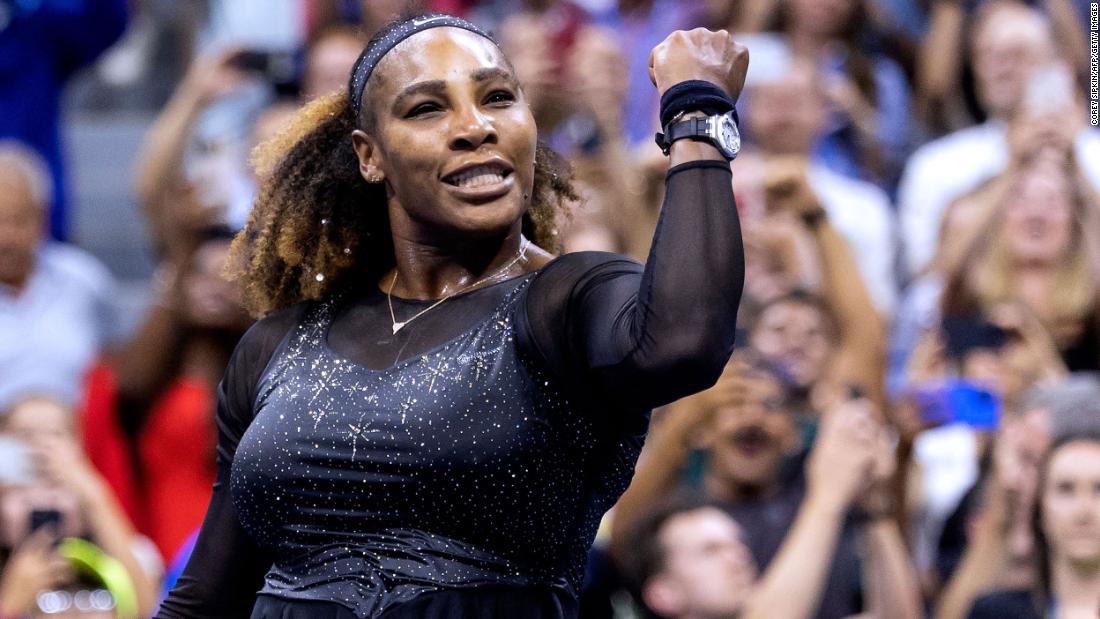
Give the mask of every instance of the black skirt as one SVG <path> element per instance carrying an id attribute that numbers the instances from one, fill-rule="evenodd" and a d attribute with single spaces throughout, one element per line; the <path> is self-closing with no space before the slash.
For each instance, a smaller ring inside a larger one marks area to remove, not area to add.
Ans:
<path id="1" fill-rule="evenodd" d="M 513 619 L 517 617 L 528 619 L 571 619 L 578 615 L 577 603 L 564 595 L 549 589 L 480 588 L 468 590 L 451 590 L 423 593 L 409 601 L 392 607 L 381 614 L 378 619 Z M 349 608 L 334 602 L 291 600 L 259 594 L 250 619 L 361 619 Z"/>

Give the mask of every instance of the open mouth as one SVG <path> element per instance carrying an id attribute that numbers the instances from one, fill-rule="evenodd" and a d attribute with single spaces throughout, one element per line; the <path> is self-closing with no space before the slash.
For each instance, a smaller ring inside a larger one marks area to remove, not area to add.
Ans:
<path id="1" fill-rule="evenodd" d="M 500 184 L 514 172 L 511 168 L 499 162 L 492 162 L 483 164 L 476 164 L 464 167 L 443 177 L 443 181 L 448 184 L 459 188 L 472 189 Z"/>
<path id="2" fill-rule="evenodd" d="M 753 456 L 759 454 L 771 446 L 772 440 L 768 433 L 758 426 L 750 426 L 735 433 L 732 438 L 732 442 L 736 449 L 746 455 Z"/>

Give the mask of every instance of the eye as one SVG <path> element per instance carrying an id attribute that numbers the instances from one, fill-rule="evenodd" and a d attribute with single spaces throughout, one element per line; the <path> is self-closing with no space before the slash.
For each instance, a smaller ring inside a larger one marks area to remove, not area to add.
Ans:
<path id="1" fill-rule="evenodd" d="M 515 101 L 515 95 L 509 91 L 503 90 L 496 90 L 491 92 L 486 99 L 486 104 L 507 104 Z"/>
<path id="2" fill-rule="evenodd" d="M 416 105 L 406 113 L 405 118 L 413 118 L 425 115 L 442 109 L 439 105 L 433 102 L 424 102 Z"/>

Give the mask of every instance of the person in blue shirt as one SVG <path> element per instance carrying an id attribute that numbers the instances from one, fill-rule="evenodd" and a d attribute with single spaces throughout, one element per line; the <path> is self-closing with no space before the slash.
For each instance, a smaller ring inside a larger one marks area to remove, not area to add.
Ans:
<path id="1" fill-rule="evenodd" d="M 50 212 L 50 233 L 59 240 L 65 240 L 67 233 L 65 174 L 59 136 L 60 96 L 64 84 L 78 69 L 89 64 L 121 37 L 127 23 L 128 13 L 126 0 L 0 0 L 0 138 L 15 139 L 32 147 L 48 162 L 53 179 L 53 201 Z"/>

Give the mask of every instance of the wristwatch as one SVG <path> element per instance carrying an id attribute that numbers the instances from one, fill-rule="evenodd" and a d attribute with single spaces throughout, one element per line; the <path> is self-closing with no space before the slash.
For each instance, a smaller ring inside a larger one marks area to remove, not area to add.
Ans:
<path id="1" fill-rule="evenodd" d="M 684 120 L 678 120 L 682 114 L 673 119 L 663 132 L 655 135 L 656 142 L 667 157 L 673 142 L 680 139 L 688 139 L 711 142 L 727 160 L 733 160 L 737 155 L 742 144 L 737 124 L 736 111 L 732 111 L 719 115 L 695 117 Z"/>

